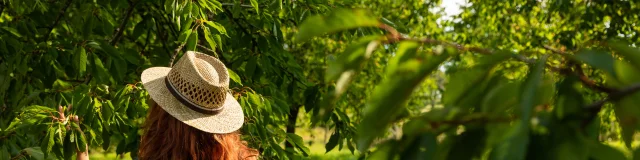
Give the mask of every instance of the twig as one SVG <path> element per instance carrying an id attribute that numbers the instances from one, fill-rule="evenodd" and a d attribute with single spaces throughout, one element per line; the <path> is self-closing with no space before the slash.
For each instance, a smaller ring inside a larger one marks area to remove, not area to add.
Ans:
<path id="1" fill-rule="evenodd" d="M 579 77 L 580 81 L 586 86 L 594 90 L 607 93 L 612 93 L 616 91 L 616 89 L 597 84 L 595 82 L 585 75 L 583 70 L 581 66 L 573 60 L 569 59 L 570 63 L 575 63 L 574 68 L 575 66 L 575 72 L 573 72 L 569 69 L 564 70 L 559 73 L 568 74 L 573 74 Z M 567 53 L 563 51 L 559 50 L 547 45 L 542 46 L 548 50 L 561 55 L 566 55 Z"/>
<path id="2" fill-rule="evenodd" d="M 172 67 L 173 64 L 175 59 L 180 51 L 183 49 L 186 44 L 186 41 L 184 42 L 179 46 L 177 47 L 179 48 L 175 49 L 174 54 L 173 54 L 171 59 L 170 62 L 169 67 Z"/>
<path id="3" fill-rule="evenodd" d="M 544 48 L 553 52 L 560 54 L 566 54 L 564 51 L 558 50 L 552 47 L 547 45 L 543 45 L 543 49 Z"/>
<path id="4" fill-rule="evenodd" d="M 24 150 L 23 150 L 19 152 L 19 154 L 11 158 L 10 160 L 16 160 L 21 159 L 27 155 L 28 153 Z"/>
<path id="5" fill-rule="evenodd" d="M 47 41 L 50 35 L 55 27 L 59 22 L 64 15 L 66 11 L 71 4 L 72 0 L 68 0 L 63 9 L 61 9 L 60 13 L 57 17 L 53 24 L 48 28 L 49 30 L 45 36 L 44 39 L 44 41 Z"/>
<path id="6" fill-rule="evenodd" d="M 110 43 L 113 46 L 115 46 L 123 34 L 124 31 L 129 18 L 130 18 L 133 12 L 135 7 L 141 0 L 139 0 L 131 4 L 131 1 L 129 1 L 130 6 L 129 7 L 120 25 L 116 30 L 116 32 L 113 37 L 114 37 Z"/>
<path id="7" fill-rule="evenodd" d="M 171 53 L 170 49 L 166 46 L 167 41 L 162 35 L 160 22 L 156 22 L 156 26 L 158 39 L 159 39 L 163 42 L 161 43 L 163 47 L 167 53 L 168 54 L 170 54 L 167 56 L 172 56 Z"/>
<path id="8" fill-rule="evenodd" d="M 576 73 L 583 84 L 584 84 L 588 87 L 593 89 L 596 90 L 607 93 L 612 93 L 616 91 L 617 89 L 612 88 L 608 87 L 595 83 L 596 82 L 590 79 L 585 75 L 581 66 L 579 65 L 575 65 Z"/>
<path id="9" fill-rule="evenodd" d="M 248 36 L 252 36 L 253 35 L 249 33 L 247 29 L 243 27 L 240 23 L 236 21 L 234 17 L 229 10 L 225 8 L 224 11 L 225 15 L 226 13 L 227 15 L 231 21 L 237 25 L 241 30 L 244 33 Z M 258 44 L 253 37 L 251 37 L 252 47 L 255 48 Z"/>
<path id="10" fill-rule="evenodd" d="M 169 67 L 172 67 L 173 64 L 175 59 L 180 51 L 182 50 L 188 41 L 189 37 L 187 37 L 187 40 L 181 43 L 179 47 L 175 49 L 174 54 L 173 54 L 171 59 L 170 62 Z M 197 32 L 199 27 L 200 27 L 199 23 L 193 30 L 193 31 Z M 189 36 L 191 36 L 190 34 Z M 196 43 L 197 45 L 197 42 Z"/>
<path id="11" fill-rule="evenodd" d="M 617 101 L 640 90 L 640 83 L 636 83 L 629 86 L 625 88 L 623 88 L 615 92 L 611 93 L 605 98 L 601 100 L 595 102 L 584 107 L 586 109 L 589 111 L 588 118 L 583 122 L 583 126 L 585 126 L 590 123 L 601 110 L 603 105 L 607 102 L 612 101 Z"/>
<path id="12" fill-rule="evenodd" d="M 9 133 L 4 136 L 0 137 L 0 140 L 3 141 L 5 140 L 3 139 L 6 139 L 15 134 L 17 133 L 14 131 L 10 131 Z"/>
<path id="13" fill-rule="evenodd" d="M 215 51 L 208 48 L 207 47 L 200 44 L 197 44 L 197 48 L 204 51 L 214 55 L 216 58 L 219 58 L 219 56 Z"/>
<path id="14" fill-rule="evenodd" d="M 174 37 L 178 37 L 177 29 L 175 29 L 173 25 L 170 22 L 169 18 L 164 15 L 169 15 L 169 14 L 164 12 L 164 9 L 160 9 L 160 7 L 159 5 L 155 3 L 150 3 L 154 5 L 148 5 L 155 9 L 150 9 L 157 12 L 161 16 L 163 21 L 169 26 L 170 30 Z"/>

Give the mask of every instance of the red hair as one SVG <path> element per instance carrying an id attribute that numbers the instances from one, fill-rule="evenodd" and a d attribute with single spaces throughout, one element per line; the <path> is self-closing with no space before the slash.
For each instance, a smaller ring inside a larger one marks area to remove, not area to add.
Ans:
<path id="1" fill-rule="evenodd" d="M 143 127 L 144 131 L 141 142 L 138 155 L 141 160 L 177 160 L 181 159 L 202 160 L 233 160 L 256 159 L 259 154 L 257 150 L 249 148 L 246 143 L 240 139 L 240 134 L 238 131 L 225 134 L 219 134 L 207 133 L 187 125 L 171 116 L 154 102 L 149 104 L 150 107 L 148 115 Z"/>

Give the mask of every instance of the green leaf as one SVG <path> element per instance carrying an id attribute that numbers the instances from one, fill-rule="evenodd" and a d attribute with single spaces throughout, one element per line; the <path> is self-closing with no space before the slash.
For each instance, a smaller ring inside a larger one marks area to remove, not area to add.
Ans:
<path id="1" fill-rule="evenodd" d="M 339 55 L 335 61 L 328 63 L 328 65 L 325 77 L 326 82 L 332 81 L 338 79 L 345 72 L 351 70 L 358 70 L 362 65 L 371 55 L 375 48 L 379 43 L 379 39 L 383 37 L 380 35 L 374 35 L 360 38 L 355 42 L 351 44 Z M 371 48 L 368 46 L 372 46 Z"/>
<path id="2" fill-rule="evenodd" d="M 74 86 L 70 83 L 59 79 L 57 80 L 53 83 L 53 89 L 58 91 L 62 91 L 67 90 L 73 87 Z"/>
<path id="3" fill-rule="evenodd" d="M 562 128 L 558 128 L 554 129 L 554 141 L 555 147 L 554 149 L 556 153 L 554 159 L 588 159 L 589 155 L 584 153 L 592 152 L 589 149 L 589 144 L 585 137 L 580 132 L 576 132 L 578 129 L 569 128 L 568 126 L 562 126 Z"/>
<path id="4" fill-rule="evenodd" d="M 640 52 L 637 48 L 631 47 L 627 44 L 622 42 L 616 41 L 611 41 L 607 44 L 615 51 L 615 53 L 619 55 L 630 62 L 630 64 L 632 64 L 637 68 L 634 70 L 640 70 Z"/>
<path id="5" fill-rule="evenodd" d="M 492 150 L 490 154 L 490 159 L 495 160 L 524 160 L 526 155 L 527 147 L 529 143 L 529 131 L 528 122 L 516 121 L 514 125 L 508 130 L 504 136 L 500 141 Z M 522 124 L 526 122 L 528 124 Z M 493 132 L 499 134 L 499 132 Z"/>
<path id="6" fill-rule="evenodd" d="M 330 137 L 326 145 L 325 146 L 326 152 L 324 153 L 327 153 L 336 147 L 336 146 L 339 142 L 340 136 L 339 131 L 338 133 L 337 131 L 333 133 Z"/>
<path id="7" fill-rule="evenodd" d="M 204 32 L 205 35 L 204 36 L 206 41 L 209 45 L 210 48 L 214 50 L 217 46 L 217 45 L 213 39 L 212 40 L 212 35 L 207 27 L 206 29 L 205 27 Z"/>
<path id="8" fill-rule="evenodd" d="M 223 35 L 227 35 L 227 32 L 224 26 L 216 22 L 210 21 L 206 21 L 205 24 L 211 28 L 213 28 L 219 32 L 219 33 Z M 253 4 L 253 1 L 252 2 Z"/>
<path id="9" fill-rule="evenodd" d="M 77 47 L 73 55 L 73 65 L 77 72 L 77 74 L 79 77 L 83 77 L 85 75 L 87 63 L 87 54 L 84 48 L 85 47 L 80 46 L 78 47 Z"/>
<path id="10" fill-rule="evenodd" d="M 63 146 L 62 150 L 63 149 L 64 158 L 68 160 L 68 159 L 72 159 L 71 158 L 76 152 L 75 143 L 74 145 L 72 141 L 73 137 L 73 132 L 69 131 L 70 132 L 66 132 L 66 135 L 64 139 Z"/>
<path id="11" fill-rule="evenodd" d="M 360 27 L 375 27 L 380 24 L 376 18 L 372 16 L 366 11 L 362 10 L 340 9 L 336 9 L 329 14 L 325 16 L 319 15 L 312 16 L 308 18 L 300 25 L 299 30 L 294 39 L 297 41 L 302 42 L 311 39 L 312 37 L 319 36 L 329 33 Z"/>
<path id="12" fill-rule="evenodd" d="M 250 0 L 251 5 L 256 11 L 256 13 L 259 13 L 259 5 L 257 1 L 258 0 Z"/>
<path id="13" fill-rule="evenodd" d="M 578 91 L 576 86 L 580 83 L 578 76 L 569 76 L 560 82 L 557 97 L 556 106 L 553 110 L 558 118 L 562 119 L 564 117 L 568 115 L 579 114 L 582 109 L 584 105 L 584 99 Z"/>
<path id="14" fill-rule="evenodd" d="M 446 49 L 447 53 L 437 54 L 417 53 L 417 50 L 420 45 L 415 42 L 402 41 L 399 45 L 395 55 L 389 62 L 387 69 L 394 69 L 388 72 L 385 79 L 376 86 L 371 96 L 367 102 L 363 111 L 364 116 L 358 128 L 357 145 L 361 152 L 366 151 L 375 137 L 381 136 L 384 132 L 380 132 L 380 130 L 386 130 L 397 114 L 404 110 L 406 102 L 413 91 L 424 79 L 424 78 L 434 70 L 451 55 L 454 50 Z M 397 66 L 392 68 L 391 65 Z"/>
<path id="15" fill-rule="evenodd" d="M 0 148 L 0 159 L 10 159 L 12 158 L 7 147 L 7 145 L 1 145 Z"/>
<path id="16" fill-rule="evenodd" d="M 640 99 L 640 93 L 634 93 L 636 94 L 629 95 L 622 99 L 618 101 L 614 102 L 614 109 L 616 117 L 621 128 L 621 136 L 625 143 L 628 148 L 632 148 L 631 144 L 634 140 L 633 136 L 636 130 L 640 129 L 639 114 L 640 116 L 640 109 L 637 105 Z"/>
<path id="17" fill-rule="evenodd" d="M 443 104 L 447 104 L 454 105 L 460 102 L 462 98 L 469 98 L 466 94 L 477 87 L 484 79 L 487 75 L 490 69 L 480 68 L 473 68 L 473 69 L 466 71 L 457 72 L 451 75 L 449 79 L 449 83 L 447 83 L 445 87 L 446 89 L 442 98 Z"/>
<path id="18" fill-rule="evenodd" d="M 49 126 L 47 133 L 43 139 L 43 140 L 41 143 L 41 148 L 44 149 L 44 158 L 48 157 L 49 153 L 53 152 L 52 151 L 53 146 L 55 142 L 54 138 L 55 136 L 55 127 L 51 126 L 50 128 Z"/>
<path id="19" fill-rule="evenodd" d="M 502 83 L 490 90 L 482 101 L 482 111 L 486 113 L 492 113 L 507 114 L 503 112 L 513 107 L 517 105 L 519 99 L 515 96 L 504 96 L 507 95 L 518 95 L 521 84 L 520 82 L 512 82 L 510 83 Z"/>
<path id="20" fill-rule="evenodd" d="M 87 147 L 86 149 L 87 143 L 86 138 L 83 132 L 82 132 L 78 129 L 73 131 L 76 132 L 76 139 L 77 139 L 75 143 L 76 143 L 76 146 L 79 151 L 82 152 L 86 151 Z"/>
<path id="21" fill-rule="evenodd" d="M 538 60 L 535 64 L 530 67 L 530 71 L 522 87 L 522 92 L 520 96 L 520 100 L 521 120 L 523 121 L 523 125 L 528 126 L 530 118 L 532 117 L 533 108 L 537 105 L 536 102 L 536 94 L 543 81 L 543 77 L 546 58 L 547 57 L 543 57 Z"/>
<path id="22" fill-rule="evenodd" d="M 114 111 L 114 107 L 110 100 L 105 100 L 107 101 L 103 101 L 102 104 L 101 111 L 103 119 L 107 122 L 111 122 L 110 121 L 113 115 Z"/>
<path id="23" fill-rule="evenodd" d="M 598 160 L 626 160 L 627 158 L 624 154 L 623 152 L 608 145 L 603 144 L 599 142 L 594 142 L 597 144 L 592 145 L 588 152 L 591 159 Z M 635 152 L 634 150 L 634 159 L 636 158 L 636 154 L 637 148 Z"/>
<path id="24" fill-rule="evenodd" d="M 242 86 L 241 77 L 240 79 L 239 75 L 232 70 L 230 69 L 227 70 L 230 77 L 230 79 L 231 79 L 235 82 Z"/>
<path id="25" fill-rule="evenodd" d="M 27 155 L 30 155 L 32 159 L 33 158 L 37 160 L 44 160 L 45 158 L 44 154 L 40 147 L 32 147 L 28 148 L 25 148 L 23 151 L 27 153 Z"/>
<path id="26" fill-rule="evenodd" d="M 112 78 L 108 72 L 108 71 L 104 66 L 101 60 L 95 55 L 93 55 L 94 61 L 93 65 L 95 70 L 94 73 L 99 82 L 105 83 L 110 82 L 114 82 L 113 78 Z"/>
<path id="27" fill-rule="evenodd" d="M 257 62 L 257 58 L 256 57 L 249 59 L 249 60 L 245 66 L 245 76 L 250 78 L 253 77 L 254 74 L 256 70 Z"/>
<path id="28" fill-rule="evenodd" d="M 182 32 L 178 38 L 178 41 L 181 42 L 187 42 L 187 39 L 191 37 L 190 36 L 193 30 L 191 29 L 187 29 L 183 32 Z"/>
<path id="29" fill-rule="evenodd" d="M 110 56 L 114 58 L 120 59 L 122 58 L 121 55 L 120 51 L 119 51 L 108 43 L 107 42 L 99 41 L 99 49 L 100 49 L 106 53 Z"/>
<path id="30" fill-rule="evenodd" d="M 197 46 L 198 38 L 198 33 L 196 32 L 192 32 L 191 36 L 190 34 L 188 41 L 187 39 L 186 47 L 185 45 L 187 51 L 195 51 Z"/>
<path id="31" fill-rule="evenodd" d="M 1 27 L 4 31 L 9 33 L 18 38 L 21 38 L 22 36 L 15 28 L 7 27 L 8 26 L 5 26 Z"/>
<path id="32" fill-rule="evenodd" d="M 595 68 L 600 69 L 610 74 L 614 74 L 615 73 L 613 63 L 614 65 L 614 59 L 611 54 L 606 52 L 595 50 L 584 50 L 573 56 L 576 59 L 592 66 Z"/>
<path id="33" fill-rule="evenodd" d="M 88 16 L 86 19 L 84 26 L 83 24 L 83 29 L 82 31 L 84 40 L 85 39 L 89 39 L 89 38 L 93 33 L 92 31 L 94 27 L 95 23 L 94 17 L 92 16 Z M 133 36 L 136 37 L 138 36 Z M 135 32 L 135 29 L 134 30 Z"/>
<path id="34" fill-rule="evenodd" d="M 112 71 L 112 74 L 116 81 L 120 82 L 125 80 L 127 72 L 127 65 L 126 61 L 118 59 L 111 59 L 112 65 L 113 68 L 109 71 Z"/>
<path id="35" fill-rule="evenodd" d="M 447 154 L 447 159 L 453 159 L 464 160 L 475 159 L 479 158 L 483 150 L 486 137 L 486 131 L 483 129 L 471 129 L 466 131 L 461 134 L 456 138 L 454 143 L 453 143 L 448 155 Z M 459 154 L 463 152 L 465 154 Z"/>
<path id="36" fill-rule="evenodd" d="M 394 140 L 390 140 L 376 146 L 379 147 L 368 156 L 367 157 L 366 156 L 367 160 L 385 160 L 394 159 L 396 149 L 398 146 L 397 142 Z"/>
<path id="37" fill-rule="evenodd" d="M 432 133 L 424 133 L 422 134 L 417 136 L 416 135 L 414 140 L 408 141 L 411 143 L 407 148 L 402 154 L 400 159 L 426 160 L 434 159 L 438 145 L 438 141 L 436 135 Z"/>
<path id="38" fill-rule="evenodd" d="M 631 64 L 625 61 L 618 60 L 614 62 L 614 66 L 615 74 L 611 76 L 607 76 L 606 82 L 609 84 L 614 86 L 620 88 L 640 82 L 640 74 L 638 74 L 638 69 L 637 69 Z"/>
<path id="39" fill-rule="evenodd" d="M 310 154 L 310 150 L 304 144 L 302 137 L 299 136 L 295 134 L 291 133 L 287 133 L 287 139 L 286 139 L 290 144 L 294 145 L 301 151 L 302 151 L 305 156 L 307 156 Z"/>
<path id="40" fill-rule="evenodd" d="M 640 148 L 636 148 L 635 150 L 634 148 L 633 155 L 633 160 L 640 160 Z"/>

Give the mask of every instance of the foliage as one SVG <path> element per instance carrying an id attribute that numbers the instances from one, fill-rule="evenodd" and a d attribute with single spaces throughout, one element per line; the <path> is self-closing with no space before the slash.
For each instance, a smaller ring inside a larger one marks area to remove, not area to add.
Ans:
<path id="1" fill-rule="evenodd" d="M 242 105 L 247 119 L 242 131 L 251 146 L 260 150 L 264 159 L 284 159 L 308 155 L 308 150 L 303 141 L 295 132 L 284 130 L 288 126 L 296 126 L 289 122 L 289 115 L 297 115 L 299 109 L 307 100 L 310 104 L 321 92 L 317 79 L 303 70 L 305 59 L 293 55 L 298 52 L 287 48 L 296 25 L 309 14 L 321 13 L 329 9 L 329 5 L 342 5 L 342 3 L 307 2 L 274 0 L 225 3 L 214 0 L 177 1 L 173 0 L 115 0 L 111 1 L 73 0 L 56 1 L 42 0 L 1 0 L 0 5 L 0 20 L 1 24 L 0 57 L 0 159 L 27 157 L 42 159 L 30 152 L 36 149 L 44 153 L 43 158 L 69 159 L 78 147 L 87 144 L 92 148 L 115 149 L 117 154 L 129 153 L 135 158 L 141 133 L 141 126 L 146 115 L 148 96 L 139 82 L 139 75 L 145 69 L 152 66 L 168 66 L 171 60 L 188 50 L 195 50 L 218 57 L 230 70 L 234 95 Z M 69 120 L 77 116 L 80 123 L 76 125 Z"/>
<path id="2" fill-rule="evenodd" d="M 620 125 L 620 134 L 628 150 L 633 150 L 633 136 L 639 129 L 637 123 L 640 113 L 633 104 L 637 103 L 640 87 L 640 80 L 637 76 L 640 52 L 635 46 L 638 41 L 637 17 L 629 17 L 627 13 L 639 10 L 634 2 L 552 1 L 516 1 L 473 1 L 452 21 L 441 22 L 438 26 L 446 29 L 440 34 L 400 33 L 402 27 L 391 26 L 388 19 L 379 18 L 376 26 L 387 34 L 379 37 L 380 32 L 370 34 L 381 38 L 370 38 L 364 36 L 350 45 L 336 60 L 328 65 L 326 82 L 335 82 L 334 94 L 323 100 L 330 101 L 320 108 L 329 110 L 335 108 L 335 100 L 341 98 L 350 85 L 360 85 L 354 75 L 363 70 L 377 70 L 379 66 L 384 66 L 383 72 L 359 74 L 370 80 L 367 75 L 378 75 L 380 80 L 372 80 L 375 86 L 362 109 L 362 118 L 356 132 L 357 147 L 369 159 L 608 159 L 627 159 L 633 157 L 608 145 L 610 139 L 602 137 L 618 133 L 607 129 L 612 125 Z M 367 28 L 372 24 L 344 18 L 359 15 L 364 11 L 352 10 L 350 14 L 342 10 L 337 10 L 323 16 L 313 17 L 301 25 L 298 35 L 304 37 L 348 30 L 356 26 Z M 412 97 L 423 92 L 419 83 L 428 83 L 424 79 L 430 76 L 439 65 L 449 78 L 442 87 L 437 86 L 439 98 L 424 110 L 407 113 L 403 111 L 415 104 Z M 307 29 L 303 26 L 327 26 L 323 20 L 338 19 L 342 24 L 329 26 L 319 33 L 318 29 Z M 380 59 L 368 59 L 369 55 L 376 52 L 376 46 L 389 54 Z M 401 135 L 389 135 L 385 131 L 393 126 L 402 126 Z M 358 19 L 373 19 L 370 17 L 358 17 Z M 373 67 L 366 63 L 376 63 Z"/>
<path id="3" fill-rule="evenodd" d="M 333 130 L 325 147 L 327 151 L 346 148 L 370 159 L 577 159 L 630 158 L 639 151 L 632 146 L 640 112 L 636 105 L 640 88 L 638 38 L 638 7 L 634 1 L 570 1 L 564 0 L 532 1 L 528 0 L 488 1 L 471 0 L 462 13 L 449 20 L 442 19 L 443 11 L 438 8 L 439 1 L 408 1 L 368 0 L 358 1 L 292 0 L 239 1 L 231 3 L 213 0 L 113 0 L 109 1 L 71 0 L 1 0 L 0 6 L 0 159 L 70 159 L 85 143 L 91 148 L 115 149 L 117 154 L 127 153 L 135 158 L 149 98 L 139 81 L 140 72 L 151 66 L 166 66 L 187 50 L 195 50 L 218 57 L 229 68 L 234 96 L 243 107 L 246 118 L 242 133 L 252 147 L 259 149 L 263 159 L 298 159 L 309 155 L 308 145 L 294 130 L 299 126 L 321 126 Z M 628 154 L 608 145 L 610 139 L 624 141 Z"/>

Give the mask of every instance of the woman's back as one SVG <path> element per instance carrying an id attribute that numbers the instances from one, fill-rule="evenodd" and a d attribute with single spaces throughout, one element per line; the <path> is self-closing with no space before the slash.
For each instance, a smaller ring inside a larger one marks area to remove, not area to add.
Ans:
<path id="1" fill-rule="evenodd" d="M 140 159 L 147 160 L 168 159 L 175 160 L 179 159 L 206 160 L 232 160 L 257 159 L 258 153 L 255 149 L 248 148 L 245 142 L 241 141 L 239 133 L 235 132 L 223 134 L 215 134 L 204 132 L 187 125 L 173 117 L 153 103 L 149 108 L 149 112 L 144 127 L 145 132 L 140 143 L 139 155 Z"/>

